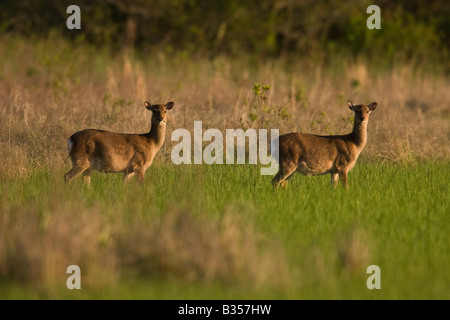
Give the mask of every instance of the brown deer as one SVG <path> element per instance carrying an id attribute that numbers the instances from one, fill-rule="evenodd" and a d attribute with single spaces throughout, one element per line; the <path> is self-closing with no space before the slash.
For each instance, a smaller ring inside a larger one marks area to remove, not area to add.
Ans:
<path id="1" fill-rule="evenodd" d="M 85 181 L 89 186 L 92 172 L 94 170 L 105 173 L 124 173 L 123 182 L 124 186 L 135 174 L 139 183 L 143 184 L 145 172 L 151 165 L 155 156 L 160 149 L 164 142 L 165 136 L 165 130 L 167 116 L 166 111 L 172 109 L 174 102 L 169 102 L 164 105 L 160 104 L 151 105 L 147 100 L 144 104 L 146 108 L 152 112 L 150 132 L 143 134 L 132 134 L 116 133 L 102 130 L 90 129 L 80 131 L 72 135 L 68 140 L 68 149 L 72 164 L 71 170 L 64 175 L 66 183 L 70 183 L 73 179 L 82 173 Z"/>
<path id="2" fill-rule="evenodd" d="M 280 186 L 287 188 L 288 181 L 292 176 L 295 171 L 299 172 L 307 176 L 331 174 L 331 182 L 335 189 L 340 176 L 343 185 L 348 189 L 347 180 L 347 174 L 353 168 L 360 153 L 363 149 L 367 140 L 367 126 L 370 113 L 375 110 L 378 103 L 374 102 L 369 105 L 355 105 L 351 102 L 348 102 L 348 106 L 355 114 L 353 131 L 346 135 L 322 136 L 309 134 L 295 133 L 284 134 L 279 137 L 279 171 L 272 181 L 275 191 Z"/>

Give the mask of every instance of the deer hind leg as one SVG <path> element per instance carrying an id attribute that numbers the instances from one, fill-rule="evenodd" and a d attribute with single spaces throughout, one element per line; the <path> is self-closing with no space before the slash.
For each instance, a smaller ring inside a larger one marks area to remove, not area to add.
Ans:
<path id="1" fill-rule="evenodd" d="M 66 184 L 68 184 L 75 178 L 82 173 L 89 169 L 90 169 L 90 164 L 88 160 L 84 160 L 80 160 L 72 161 L 72 166 L 71 170 L 66 173 L 64 177 L 65 179 Z M 90 181 L 90 173 L 88 173 L 89 179 Z"/>
<path id="2" fill-rule="evenodd" d="M 123 178 L 123 185 L 126 185 L 135 174 L 134 170 L 133 172 L 125 172 Z"/>
<path id="3" fill-rule="evenodd" d="M 291 172 L 285 179 L 281 181 L 280 186 L 286 190 L 288 186 L 288 184 L 293 175 L 295 171 L 295 170 Z"/>
<path id="4" fill-rule="evenodd" d="M 332 188 L 336 188 L 338 184 L 339 178 L 339 173 L 337 172 L 332 172 L 331 175 L 331 185 L 334 187 Z"/>
<path id="5" fill-rule="evenodd" d="M 291 165 L 280 164 L 280 168 L 278 173 L 277 174 L 272 180 L 272 184 L 274 188 L 275 192 L 276 191 L 280 185 L 285 189 L 287 188 L 288 182 L 297 168 L 297 166 Z"/>

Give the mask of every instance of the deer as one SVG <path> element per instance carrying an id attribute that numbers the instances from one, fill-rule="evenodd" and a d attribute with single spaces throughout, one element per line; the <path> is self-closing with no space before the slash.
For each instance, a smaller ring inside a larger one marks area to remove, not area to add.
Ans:
<path id="1" fill-rule="evenodd" d="M 117 133 L 103 130 L 93 129 L 88 129 L 76 132 L 68 140 L 68 151 L 72 164 L 72 168 L 64 176 L 67 185 L 74 179 L 82 173 L 84 181 L 89 187 L 93 170 L 103 173 L 123 173 L 123 184 L 126 185 L 135 174 L 138 181 L 141 185 L 144 183 L 145 172 L 152 164 L 154 158 L 164 143 L 167 120 L 167 111 L 172 109 L 174 102 L 169 102 L 165 104 L 153 104 L 145 100 L 144 107 L 152 112 L 151 121 L 151 128 L 148 133 L 140 134 L 135 134 Z"/>
<path id="2" fill-rule="evenodd" d="M 289 133 L 280 136 L 278 141 L 279 149 L 279 171 L 271 181 L 276 192 L 280 185 L 286 189 L 289 181 L 295 171 L 307 176 L 313 176 L 330 174 L 332 187 L 337 188 L 339 177 L 344 187 L 348 189 L 347 177 L 348 173 L 354 166 L 367 141 L 367 127 L 370 113 L 375 110 L 377 103 L 373 102 L 367 106 L 363 104 L 359 105 L 354 105 L 350 100 L 347 107 L 354 112 L 354 118 L 353 129 L 351 133 L 344 135 L 333 135 L 325 136 L 301 133 Z"/>

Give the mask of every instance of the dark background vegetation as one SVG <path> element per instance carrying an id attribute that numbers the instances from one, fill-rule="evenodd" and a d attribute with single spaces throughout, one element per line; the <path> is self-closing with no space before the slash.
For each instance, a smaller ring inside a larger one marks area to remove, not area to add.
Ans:
<path id="1" fill-rule="evenodd" d="M 420 63 L 437 62 L 447 62 L 449 57 L 450 31 L 450 2 L 443 0 L 424 1 L 420 0 L 380 1 L 296 0 L 217 0 L 213 1 L 177 0 L 111 0 L 101 1 L 79 0 L 75 1 L 45 0 L 18 1 L 14 0 L 2 0 L 0 4 L 0 31 L 4 34 L 19 34 L 29 37 L 45 37 L 51 33 L 61 34 L 77 42 L 87 42 L 99 46 L 111 48 L 113 52 L 132 47 L 145 54 L 155 48 L 169 54 L 174 51 L 211 56 L 224 54 L 234 56 L 246 54 L 264 58 L 302 56 L 325 61 L 331 57 L 343 55 L 356 57 L 363 55 L 370 59 L 391 63 L 399 59 Z M 72 4 L 80 5 L 82 30 L 73 31 L 66 28 L 67 13 L 66 8 Z M 366 28 L 367 6 L 375 4 L 381 8 L 381 30 L 370 30 Z M 448 69 L 448 62 L 443 66 Z"/>

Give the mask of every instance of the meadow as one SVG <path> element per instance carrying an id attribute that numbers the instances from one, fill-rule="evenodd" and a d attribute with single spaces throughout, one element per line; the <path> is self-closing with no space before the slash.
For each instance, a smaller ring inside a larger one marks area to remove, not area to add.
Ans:
<path id="1" fill-rule="evenodd" d="M 6 36 L 0 44 L 0 102 L 0 299 L 115 298 L 142 299 L 449 299 L 449 198 L 448 194 L 449 170 L 450 95 L 448 75 L 438 68 L 425 69 L 403 62 L 388 68 L 372 64 L 362 58 L 355 60 L 337 58 L 327 63 L 315 63 L 305 60 L 234 58 L 220 56 L 209 58 L 157 51 L 144 56 L 130 50 L 115 54 L 82 44 L 78 46 L 57 38 L 36 41 Z M 308 178 L 298 175 L 293 178 L 288 189 L 274 193 L 268 176 L 261 176 L 259 165 L 174 165 L 170 159 L 172 131 L 179 128 L 193 129 L 194 120 L 202 120 L 204 128 L 279 128 L 280 134 L 295 131 L 322 134 L 339 134 L 351 131 L 353 118 L 346 105 L 347 99 L 357 103 L 378 102 L 377 110 L 371 115 L 368 142 L 349 178 L 349 190 L 331 188 L 328 176 Z M 120 132 L 139 133 L 149 131 L 149 115 L 143 106 L 145 99 L 155 103 L 176 102 L 169 116 L 165 143 L 141 187 L 134 179 L 126 188 L 121 185 L 121 175 L 93 174 L 91 188 L 85 188 L 80 178 L 66 187 L 62 176 L 70 167 L 65 140 L 73 133 L 84 128 L 96 128 Z M 66 268 L 73 263 L 81 267 L 82 290 L 68 290 Z M 381 290 L 368 290 L 366 268 L 377 264 L 381 271 Z"/>
<path id="2" fill-rule="evenodd" d="M 293 178 L 289 189 L 274 194 L 268 177 L 260 175 L 256 167 L 247 165 L 225 166 L 195 166 L 155 165 L 148 173 L 153 179 L 142 187 L 135 182 L 124 188 L 118 175 L 94 175 L 91 189 L 82 186 L 81 180 L 66 187 L 62 183 L 60 170 L 37 171 L 27 178 L 2 180 L 1 263 L 1 298 L 44 298 L 223 299 L 237 298 L 300 299 L 449 299 L 447 264 L 449 260 L 448 223 L 448 190 L 449 172 L 447 163 L 425 163 L 409 166 L 369 163 L 361 163 L 350 175 L 351 190 L 330 188 L 328 177 L 308 178 L 298 175 Z M 76 264 L 81 268 L 82 290 L 66 289 L 66 266 Z M 381 270 L 381 290 L 368 290 L 366 268 L 377 264 Z"/>

